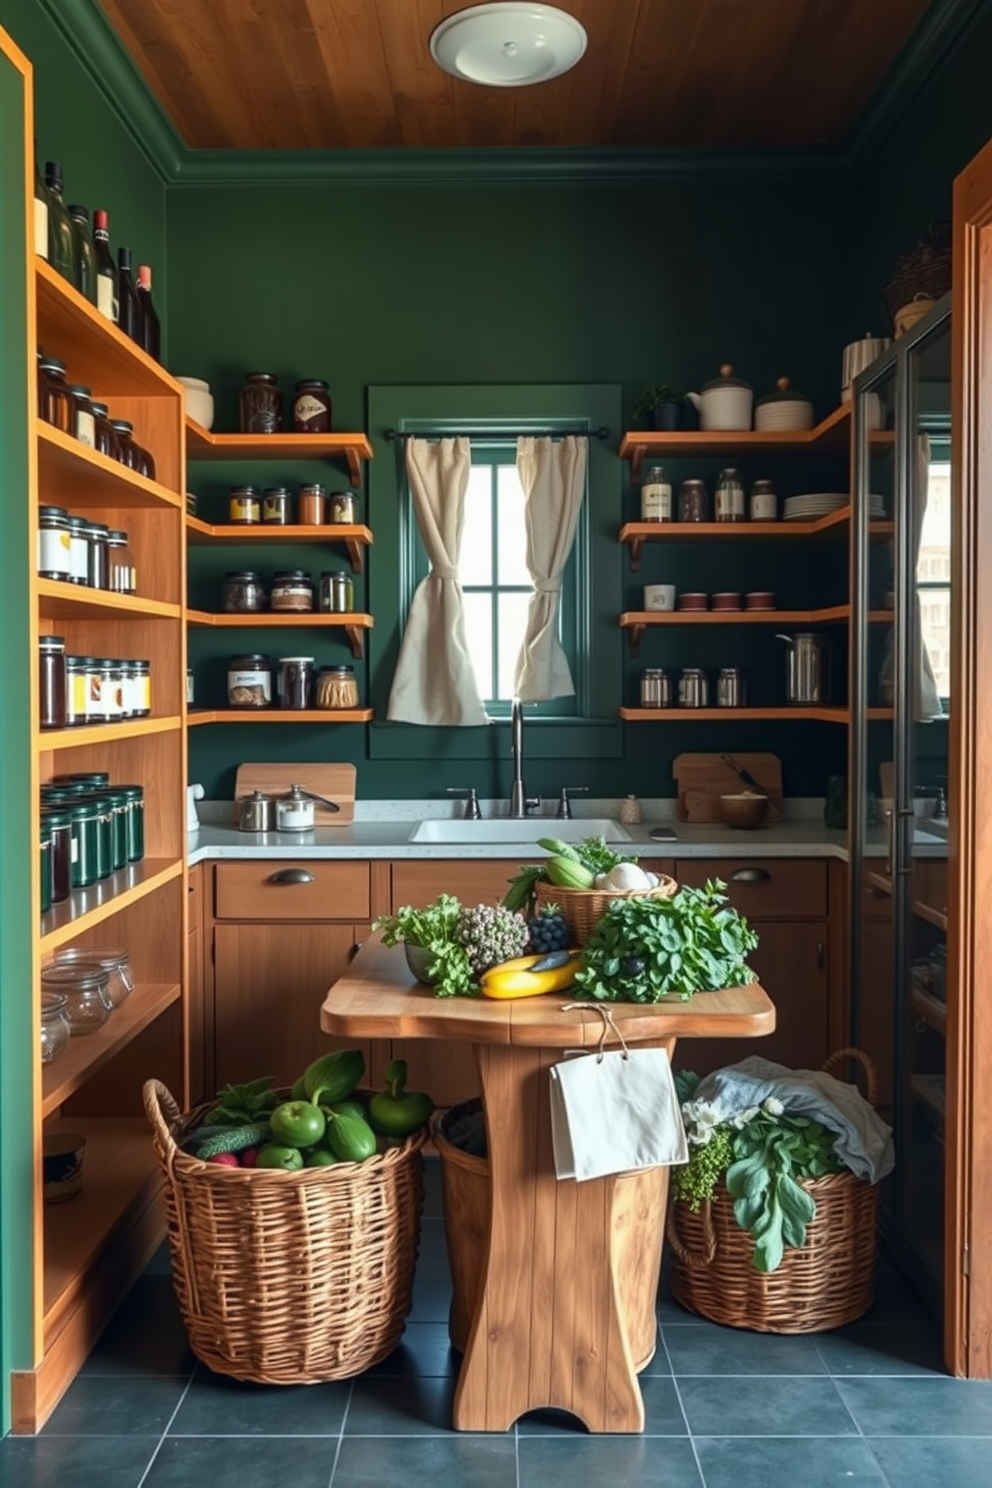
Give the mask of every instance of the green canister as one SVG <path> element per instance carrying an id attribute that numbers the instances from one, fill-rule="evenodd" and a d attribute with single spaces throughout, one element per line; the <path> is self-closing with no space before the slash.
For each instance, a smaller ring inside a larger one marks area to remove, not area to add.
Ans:
<path id="1" fill-rule="evenodd" d="M 40 855 L 40 894 L 41 910 L 43 914 L 50 909 L 52 901 L 52 845 L 51 830 L 43 818 L 40 827 L 40 837 L 39 841 Z"/>
<path id="2" fill-rule="evenodd" d="M 99 822 L 101 813 L 99 803 L 90 799 L 76 799 L 67 806 L 72 818 L 72 889 L 87 887 L 98 880 L 98 840 L 100 832 Z M 109 841 L 104 852 L 109 865 Z"/>
<path id="3" fill-rule="evenodd" d="M 144 796 L 143 787 L 139 785 L 120 785 L 115 788 L 115 793 L 125 797 L 127 805 L 127 863 L 134 863 L 142 860 L 145 852 L 144 835 Z"/>
<path id="4" fill-rule="evenodd" d="M 127 865 L 129 803 L 125 791 L 112 788 L 99 790 L 98 794 L 111 813 L 111 864 L 113 872 Z"/>

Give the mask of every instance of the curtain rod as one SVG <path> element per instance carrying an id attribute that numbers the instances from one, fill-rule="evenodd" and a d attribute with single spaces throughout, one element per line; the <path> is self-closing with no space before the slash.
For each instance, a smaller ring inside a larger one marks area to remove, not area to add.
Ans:
<path id="1" fill-rule="evenodd" d="M 609 429 L 603 425 L 596 429 L 578 428 L 544 428 L 485 430 L 453 429 L 434 429 L 427 431 L 401 431 L 391 428 L 386 430 L 384 436 L 387 442 L 403 442 L 415 438 L 462 437 L 489 441 L 521 436 L 548 437 L 571 435 L 593 438 L 602 441 L 609 439 Z"/>

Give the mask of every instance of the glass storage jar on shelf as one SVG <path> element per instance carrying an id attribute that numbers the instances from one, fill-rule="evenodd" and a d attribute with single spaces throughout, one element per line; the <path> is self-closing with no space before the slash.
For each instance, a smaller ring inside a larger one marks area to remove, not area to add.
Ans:
<path id="1" fill-rule="evenodd" d="M 44 357 L 40 363 L 40 372 L 45 380 L 45 397 L 44 406 L 39 408 L 39 416 L 54 427 L 67 434 L 71 434 L 73 430 L 74 404 L 73 397 L 65 380 L 66 368 L 65 363 L 54 357 Z"/>
<path id="2" fill-rule="evenodd" d="M 44 505 L 39 508 L 39 518 L 37 560 L 37 572 L 40 577 L 69 583 L 72 575 L 71 541 L 68 510 L 60 507 Z"/>
<path id="3" fill-rule="evenodd" d="M 95 445 L 97 452 L 103 454 L 112 459 L 118 459 L 118 445 L 117 436 L 110 421 L 108 405 L 99 401 L 91 401 L 91 407 L 94 415 Z"/>
<path id="4" fill-rule="evenodd" d="M 672 522 L 672 488 L 665 465 L 654 463 L 643 467 L 640 498 L 640 515 L 642 521 L 663 522 Z"/>
<path id="5" fill-rule="evenodd" d="M 107 972 L 100 967 L 92 965 L 52 964 L 41 972 L 42 992 L 55 992 L 63 998 L 71 1036 L 76 1037 L 91 1034 L 104 1025 L 112 1010 L 107 990 L 109 979 Z"/>
<path id="6" fill-rule="evenodd" d="M 298 525 L 319 526 L 325 524 L 327 511 L 327 489 L 319 482 L 312 482 L 301 486 L 298 501 Z"/>
<path id="7" fill-rule="evenodd" d="M 227 680 L 228 706 L 238 709 L 263 709 L 271 706 L 273 697 L 272 663 L 268 656 L 256 653 L 233 655 L 228 663 Z"/>
<path id="8" fill-rule="evenodd" d="M 743 482 L 739 469 L 729 467 L 720 471 L 716 486 L 714 516 L 717 523 L 740 522 L 745 521 L 745 498 Z"/>
<path id="9" fill-rule="evenodd" d="M 110 423 L 117 440 L 117 458 L 120 463 L 133 470 L 139 470 L 139 456 L 138 449 L 133 440 L 133 426 L 130 421 L 119 419 L 111 419 Z"/>
<path id="10" fill-rule="evenodd" d="M 327 381 L 320 379 L 305 379 L 295 383 L 293 401 L 293 422 L 295 433 L 328 433 L 331 428 L 331 398 Z"/>
<path id="11" fill-rule="evenodd" d="M 226 613 L 255 613 L 265 610 L 266 596 L 261 575 L 254 571 L 231 571 L 226 574 L 222 588 L 221 603 L 222 610 Z"/>
<path id="12" fill-rule="evenodd" d="M 310 574 L 302 570 L 277 571 L 273 576 L 269 600 L 272 613 L 296 613 L 312 611 L 314 606 L 313 584 Z"/>
<path id="13" fill-rule="evenodd" d="M 72 406 L 73 421 L 72 432 L 80 443 L 90 448 L 96 448 L 95 421 L 91 400 L 91 388 L 81 385 L 70 385 L 69 391 L 73 401 Z"/>
<path id="14" fill-rule="evenodd" d="M 47 1064 L 55 1061 L 64 1051 L 70 1042 L 71 1030 L 67 1014 L 67 1005 L 65 996 L 59 991 L 44 991 L 41 996 L 40 1050 L 42 1063 Z"/>
<path id="15" fill-rule="evenodd" d="M 112 1009 L 120 1006 L 134 989 L 127 950 L 122 948 L 93 948 L 81 946 L 60 947 L 55 953 L 54 965 L 91 967 L 107 975 L 106 998 Z"/>
<path id="16" fill-rule="evenodd" d="M 242 486 L 229 489 L 229 523 L 236 525 L 255 525 L 261 522 L 261 505 L 259 489 L 252 486 Z"/>
<path id="17" fill-rule="evenodd" d="M 315 708 L 320 709 L 356 709 L 359 704 L 358 688 L 353 665 L 338 665 L 321 667 L 318 674 L 315 693 Z"/>
<path id="18" fill-rule="evenodd" d="M 240 416 L 241 432 L 249 434 L 272 434 L 280 432 L 282 425 L 282 396 L 276 379 L 272 374 L 260 373 L 246 374 L 245 382 L 240 397 Z"/>
<path id="19" fill-rule="evenodd" d="M 314 669 L 314 657 L 282 657 L 278 659 L 277 682 L 277 697 L 280 708 L 291 710 L 305 710 L 311 708 L 313 701 Z"/>
<path id="20" fill-rule="evenodd" d="M 120 529 L 109 529 L 107 536 L 108 585 L 112 592 L 135 595 L 137 593 L 136 572 L 127 532 Z"/>
<path id="21" fill-rule="evenodd" d="M 291 521 L 291 497 L 288 487 L 282 486 L 266 488 L 263 496 L 261 517 L 263 523 L 273 525 L 289 525 Z"/>
<path id="22" fill-rule="evenodd" d="M 39 639 L 39 727 L 44 730 L 66 727 L 66 670 L 64 637 L 43 634 Z"/>
<path id="23" fill-rule="evenodd" d="M 709 521 L 709 503 L 707 490 L 704 480 L 694 478 L 685 480 L 681 484 L 679 494 L 678 517 L 679 523 L 704 523 Z"/>

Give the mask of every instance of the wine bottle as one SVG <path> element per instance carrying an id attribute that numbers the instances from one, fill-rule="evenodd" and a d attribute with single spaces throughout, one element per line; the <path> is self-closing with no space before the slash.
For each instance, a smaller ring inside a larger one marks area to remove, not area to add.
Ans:
<path id="1" fill-rule="evenodd" d="M 76 287 L 87 300 L 94 304 L 97 304 L 97 270 L 95 250 L 90 235 L 89 213 L 86 207 L 76 204 L 70 204 L 68 210 L 73 229 L 74 243 L 74 280 Z"/>
<path id="2" fill-rule="evenodd" d="M 97 307 L 104 316 L 116 324 L 119 317 L 117 282 L 117 272 L 109 244 L 109 230 L 108 213 L 104 210 L 96 209 L 93 216 L 94 231 L 93 235 L 97 277 Z"/>
<path id="3" fill-rule="evenodd" d="M 132 257 L 130 248 L 122 247 L 118 249 L 118 290 L 119 312 L 118 324 L 121 330 L 141 346 L 143 337 L 142 332 L 143 312 L 132 277 Z"/>
<path id="4" fill-rule="evenodd" d="M 49 199 L 48 222 L 48 258 L 52 267 L 70 282 L 75 281 L 74 243 L 72 225 L 63 198 L 63 179 L 61 166 L 56 162 L 46 162 L 45 181 Z"/>
<path id="5" fill-rule="evenodd" d="M 47 261 L 49 256 L 48 224 L 49 200 L 38 162 L 37 151 L 37 141 L 35 144 L 34 220 L 34 239 L 35 253 Z"/>
<path id="6" fill-rule="evenodd" d="M 160 321 L 152 302 L 152 271 L 148 265 L 139 265 L 138 270 L 138 298 L 141 304 L 143 315 L 143 336 L 142 343 L 146 352 L 156 360 L 160 362 Z"/>

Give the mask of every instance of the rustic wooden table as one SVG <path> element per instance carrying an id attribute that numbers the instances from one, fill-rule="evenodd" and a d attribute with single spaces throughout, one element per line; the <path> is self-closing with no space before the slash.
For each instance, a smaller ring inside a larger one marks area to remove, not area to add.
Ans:
<path id="1" fill-rule="evenodd" d="M 634 1189 L 618 1177 L 580 1183 L 555 1179 L 547 1070 L 567 1049 L 598 1046 L 604 1024 L 593 1003 L 566 1013 L 567 993 L 513 1001 L 461 998 L 441 999 L 412 979 L 401 947 L 386 948 L 373 936 L 325 998 L 320 1019 L 325 1033 L 356 1038 L 457 1038 L 472 1041 L 477 1056 L 487 1128 L 492 1205 L 487 1263 L 454 1399 L 453 1425 L 461 1431 L 503 1431 L 527 1411 L 550 1406 L 573 1412 L 594 1433 L 643 1431 L 645 1411 L 636 1373 L 653 1355 L 656 1329 L 653 1301 L 660 1265 L 669 1169 L 647 1169 Z M 627 1042 L 674 1049 L 677 1037 L 758 1037 L 774 1030 L 775 1010 L 763 988 L 753 984 L 663 1005 L 610 1004 L 613 1015 Z M 635 1289 L 651 1297 L 649 1315 L 638 1318 L 628 1300 Z M 630 1244 L 630 1226 L 639 1229 L 639 1243 Z"/>

